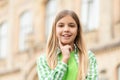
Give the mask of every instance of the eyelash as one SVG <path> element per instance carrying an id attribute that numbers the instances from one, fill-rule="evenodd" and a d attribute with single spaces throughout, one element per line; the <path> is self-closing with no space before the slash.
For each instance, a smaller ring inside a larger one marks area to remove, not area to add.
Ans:
<path id="1" fill-rule="evenodd" d="M 71 27 L 75 27 L 75 25 L 68 25 Z"/>
<path id="2" fill-rule="evenodd" d="M 75 25 L 67 25 L 70 27 L 75 27 Z M 58 25 L 58 27 L 64 27 L 64 25 Z"/>
<path id="3" fill-rule="evenodd" d="M 58 25 L 58 27 L 64 27 L 64 25 Z"/>

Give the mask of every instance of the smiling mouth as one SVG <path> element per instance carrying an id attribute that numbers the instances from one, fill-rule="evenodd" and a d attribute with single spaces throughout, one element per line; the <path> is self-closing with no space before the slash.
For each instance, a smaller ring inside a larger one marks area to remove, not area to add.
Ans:
<path id="1" fill-rule="evenodd" d="M 62 35 L 63 38 L 68 39 L 73 35 Z"/>

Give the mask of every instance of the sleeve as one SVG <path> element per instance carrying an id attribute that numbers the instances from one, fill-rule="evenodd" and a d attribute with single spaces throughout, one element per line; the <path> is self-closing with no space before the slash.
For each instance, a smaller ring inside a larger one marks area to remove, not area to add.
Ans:
<path id="1" fill-rule="evenodd" d="M 39 80 L 62 80 L 62 79 L 64 75 L 67 70 L 67 64 L 63 63 L 65 62 L 59 61 L 55 69 L 51 70 L 47 64 L 45 57 L 41 56 L 43 57 L 38 58 L 37 63 L 37 71 Z"/>
<path id="2" fill-rule="evenodd" d="M 95 56 L 92 52 L 89 52 L 89 66 L 88 73 L 86 79 L 87 80 L 98 80 L 98 76 L 97 63 Z"/>

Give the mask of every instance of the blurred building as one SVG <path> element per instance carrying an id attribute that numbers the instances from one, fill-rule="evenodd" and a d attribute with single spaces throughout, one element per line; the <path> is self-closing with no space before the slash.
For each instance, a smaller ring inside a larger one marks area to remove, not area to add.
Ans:
<path id="1" fill-rule="evenodd" d="M 84 34 L 88 49 L 92 50 L 94 52 L 97 59 L 98 65 L 99 76 L 99 80 L 120 80 L 120 0 L 0 0 L 0 80 L 38 80 L 37 74 L 36 71 L 36 59 L 40 54 L 45 52 L 45 47 L 48 36 L 51 30 L 51 27 L 55 14 L 61 10 L 66 9 L 74 10 L 79 16 L 81 21 L 81 25 L 83 26 Z"/>

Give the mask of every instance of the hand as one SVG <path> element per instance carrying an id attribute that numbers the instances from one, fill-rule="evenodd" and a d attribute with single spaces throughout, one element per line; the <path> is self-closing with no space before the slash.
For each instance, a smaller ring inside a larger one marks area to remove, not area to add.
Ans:
<path id="1" fill-rule="evenodd" d="M 62 61 L 66 63 L 67 63 L 70 57 L 70 53 L 72 49 L 73 48 L 69 45 L 63 45 L 59 40 L 59 46 L 61 50 L 63 56 Z"/>

